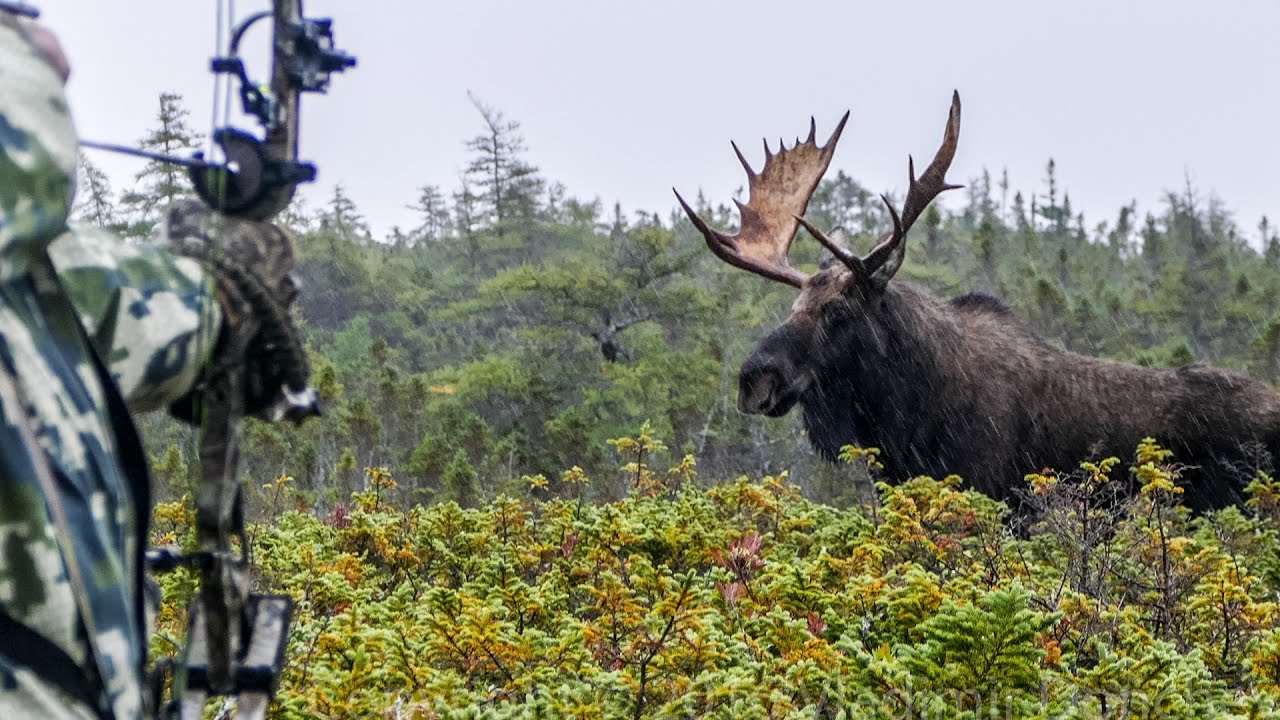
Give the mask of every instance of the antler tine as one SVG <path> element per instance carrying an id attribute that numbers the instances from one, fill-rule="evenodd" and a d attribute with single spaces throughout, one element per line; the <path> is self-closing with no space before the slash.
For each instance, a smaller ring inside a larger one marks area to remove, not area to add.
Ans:
<path id="1" fill-rule="evenodd" d="M 891 216 L 894 228 L 891 236 L 902 236 L 906 234 L 900 217 L 890 198 L 887 194 L 882 194 L 881 198 Z"/>
<path id="2" fill-rule="evenodd" d="M 749 178 L 755 177 L 756 173 L 752 168 L 741 151 L 735 143 L 731 141 L 731 145 L 736 155 L 747 174 Z"/>
<path id="3" fill-rule="evenodd" d="M 963 186 L 946 183 L 945 176 L 957 150 L 961 113 L 961 106 L 958 92 L 954 92 L 942 143 L 933 160 L 920 177 L 916 179 L 913 158 L 909 157 L 909 188 L 900 219 L 887 198 L 884 198 L 894 220 L 894 230 L 886 235 L 863 260 L 873 273 L 881 273 L 882 267 L 890 277 L 900 264 L 906 234 L 922 212 L 940 193 Z"/>
<path id="4" fill-rule="evenodd" d="M 849 250 L 841 246 L 801 216 L 795 216 L 801 226 L 825 248 L 854 272 L 859 277 L 865 276 L 866 268 L 862 259 Z"/>
<path id="5" fill-rule="evenodd" d="M 713 253 L 729 264 L 799 288 L 808 276 L 788 264 L 787 255 L 798 228 L 796 216 L 803 215 L 814 191 L 830 163 L 837 143 L 849 116 L 846 112 L 826 143 L 820 147 L 816 143 L 816 122 L 811 118 L 810 138 L 788 149 L 781 140 L 777 152 L 771 152 L 766 139 L 764 143 L 766 160 L 759 173 L 752 171 L 735 144 L 734 149 L 747 172 L 749 181 L 749 200 L 744 204 L 735 200 L 741 216 L 740 231 L 732 236 L 711 227 L 699 217 L 677 192 L 677 198 L 688 216 L 703 235 Z"/>

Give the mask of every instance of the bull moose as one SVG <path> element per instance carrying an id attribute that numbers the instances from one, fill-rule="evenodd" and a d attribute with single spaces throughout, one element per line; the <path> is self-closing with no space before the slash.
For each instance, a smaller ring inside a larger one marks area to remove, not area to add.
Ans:
<path id="1" fill-rule="evenodd" d="M 758 174 L 733 145 L 750 181 L 748 203 L 738 203 L 741 229 L 733 236 L 710 227 L 676 192 L 678 200 L 715 255 L 731 265 L 800 289 L 788 319 L 758 343 L 740 369 L 738 407 L 744 413 L 781 417 L 799 404 L 810 443 L 821 456 L 832 461 L 846 444 L 880 447 L 886 474 L 891 478 L 955 473 L 988 495 L 1015 502 L 1025 474 L 1046 467 L 1068 470 L 1087 457 L 1130 454 L 1144 436 L 1156 437 L 1186 466 L 1184 503 L 1200 511 L 1240 502 L 1244 483 L 1261 450 L 1280 452 L 1280 396 L 1261 383 L 1233 372 L 1197 364 L 1175 369 L 1155 369 L 1081 355 L 1052 346 L 1027 326 L 998 298 L 970 293 L 945 302 L 920 286 L 893 278 L 904 261 L 907 230 L 939 193 L 956 187 L 944 179 L 958 146 L 961 108 L 958 92 L 953 97 L 941 147 L 919 179 L 909 160 L 909 188 L 900 214 L 885 195 L 893 225 L 864 257 L 849 250 L 839 229 L 826 234 L 802 217 L 827 166 L 849 115 L 845 114 L 824 146 L 817 145 L 813 120 L 807 140 L 773 153 L 765 142 L 766 163 Z M 801 225 L 831 254 L 812 275 L 791 267 L 786 256 Z"/>

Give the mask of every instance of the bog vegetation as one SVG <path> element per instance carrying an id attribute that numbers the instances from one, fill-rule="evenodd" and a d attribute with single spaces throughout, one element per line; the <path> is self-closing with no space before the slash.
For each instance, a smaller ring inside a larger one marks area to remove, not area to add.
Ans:
<path id="1" fill-rule="evenodd" d="M 849 449 L 835 466 L 816 460 L 796 421 L 746 417 L 734 409 L 737 368 L 753 341 L 786 315 L 793 292 L 722 265 L 677 208 L 636 213 L 573 197 L 530 164 L 516 124 L 478 103 L 479 132 L 459 188 L 416 190 L 417 225 L 376 239 L 340 185 L 324 207 L 294 206 L 285 220 L 298 235 L 303 285 L 301 318 L 326 416 L 297 429 L 248 423 L 244 463 L 261 588 L 290 592 L 299 602 L 279 717 L 942 717 L 1269 717 L 1280 694 L 1280 646 L 1275 599 L 1280 588 L 1280 488 L 1265 457 L 1247 469 L 1251 503 L 1192 518 L 1178 506 L 1178 463 L 1153 438 L 1121 458 L 1088 457 L 1026 478 L 1025 493 L 1038 519 L 1011 533 L 1003 508 L 952 476 L 881 485 L 875 449 Z M 1041 186 L 1018 190 L 997 171 L 968 179 L 965 201 L 930 209 L 917 221 L 900 274 L 948 296 L 976 290 L 998 294 L 1050 341 L 1084 353 L 1168 367 L 1204 360 L 1280 383 L 1280 237 L 1265 219 L 1244 229 L 1219 200 L 1183 183 L 1157 208 L 1126 207 L 1090 222 L 1074 211 L 1050 160 Z M 184 427 L 153 417 L 144 423 L 161 499 L 154 528 L 156 542 L 189 540 L 195 447 Z M 80 190 L 80 217 L 135 237 L 147 234 L 163 201 L 183 191 L 183 179 L 150 166 L 123 196 L 87 162 Z M 821 183 L 808 211 L 815 225 L 844 228 L 865 244 L 890 222 L 872 191 L 841 172 Z M 143 142 L 175 152 L 198 144 L 176 96 L 163 96 L 157 130 Z M 192 579 L 179 572 L 163 578 L 168 600 L 154 645 L 164 652 L 180 626 Z M 730 209 L 695 200 L 699 212 L 719 227 L 737 221 Z M 797 242 L 792 264 L 813 268 L 817 246 Z"/>

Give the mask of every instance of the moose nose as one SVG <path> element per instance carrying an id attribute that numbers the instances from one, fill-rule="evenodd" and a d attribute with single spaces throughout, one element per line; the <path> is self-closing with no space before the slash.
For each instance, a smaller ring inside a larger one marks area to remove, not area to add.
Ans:
<path id="1" fill-rule="evenodd" d="M 741 412 L 748 414 L 765 414 L 771 409 L 774 403 L 775 390 L 778 385 L 778 378 L 776 372 L 770 368 L 755 368 L 751 369 L 744 367 L 740 375 L 739 384 L 738 407 Z"/>
<path id="2" fill-rule="evenodd" d="M 737 377 L 737 409 L 749 415 L 773 415 L 783 405 L 790 407 L 782 396 L 786 396 L 786 384 L 783 380 L 782 369 L 775 365 L 764 363 L 746 363 Z"/>

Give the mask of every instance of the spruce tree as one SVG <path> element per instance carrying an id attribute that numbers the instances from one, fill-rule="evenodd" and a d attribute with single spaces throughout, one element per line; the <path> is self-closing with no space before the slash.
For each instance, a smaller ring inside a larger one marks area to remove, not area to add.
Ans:
<path id="1" fill-rule="evenodd" d="M 139 238 L 147 236 L 170 204 L 177 198 L 192 194 L 193 190 L 185 168 L 166 162 L 150 160 L 136 176 L 134 185 L 121 196 L 120 203 L 124 218 L 118 228 L 125 236 Z M 159 95 L 159 108 L 156 118 L 158 125 L 137 143 L 140 149 L 171 156 L 188 156 L 195 152 L 203 142 L 204 136 L 188 126 L 189 111 L 183 107 L 181 94 L 166 92 Z"/>
<path id="2" fill-rule="evenodd" d="M 114 195 L 109 178 L 104 171 L 92 162 L 84 153 L 80 153 L 77 180 L 75 205 L 72 210 L 73 219 L 117 232 L 124 230 L 114 199 Z"/>
<path id="3" fill-rule="evenodd" d="M 466 146 L 474 154 L 465 171 L 466 176 L 474 185 L 485 225 L 501 238 L 514 223 L 531 220 L 541 212 L 545 185 L 536 168 L 525 161 L 522 156 L 527 149 L 518 122 L 506 120 L 501 112 L 470 96 L 473 104 L 481 115 L 485 126 L 484 132 L 467 141 Z"/>
<path id="4" fill-rule="evenodd" d="M 450 223 L 450 216 L 445 197 L 437 185 L 425 185 L 420 188 L 417 202 L 409 207 L 418 214 L 419 224 L 408 233 L 409 241 L 415 245 L 437 242 L 447 234 Z"/>
<path id="5" fill-rule="evenodd" d="M 372 238 L 371 232 L 365 220 L 358 210 L 354 202 L 346 193 L 341 184 L 336 184 L 326 208 L 319 213 L 320 231 L 330 233 L 339 240 L 358 243 L 369 242 Z"/>
<path id="6" fill-rule="evenodd" d="M 465 450 L 459 448 L 443 472 L 442 481 L 444 494 L 446 498 L 450 499 L 464 507 L 474 507 L 482 500 L 478 480 L 478 475 Z"/>

